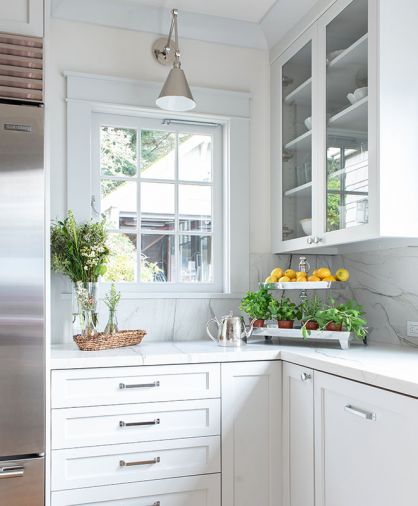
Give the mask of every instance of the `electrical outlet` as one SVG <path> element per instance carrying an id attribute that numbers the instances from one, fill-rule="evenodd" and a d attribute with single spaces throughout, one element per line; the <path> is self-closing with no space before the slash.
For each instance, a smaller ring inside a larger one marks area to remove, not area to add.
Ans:
<path id="1" fill-rule="evenodd" d="M 417 337 L 418 339 L 418 322 L 407 321 L 407 336 L 410 337 Z"/>

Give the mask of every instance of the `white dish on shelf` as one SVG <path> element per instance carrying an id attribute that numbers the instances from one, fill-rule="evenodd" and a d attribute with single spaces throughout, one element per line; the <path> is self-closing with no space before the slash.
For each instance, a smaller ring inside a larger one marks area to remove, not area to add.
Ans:
<path id="1" fill-rule="evenodd" d="M 347 94 L 347 98 L 352 105 L 353 105 L 361 100 L 367 96 L 368 96 L 368 88 L 367 86 L 365 87 L 357 88 L 353 93 L 349 93 Z"/>
<path id="2" fill-rule="evenodd" d="M 305 127 L 308 129 L 306 130 L 311 130 L 312 128 L 312 119 L 311 117 L 307 117 L 304 121 Z"/>
<path id="3" fill-rule="evenodd" d="M 304 219 L 300 220 L 300 224 L 303 230 L 306 235 L 311 235 L 312 233 L 312 218 L 306 218 L 308 219 Z"/>
<path id="4" fill-rule="evenodd" d="M 340 49 L 330 52 L 327 56 L 327 64 L 329 64 L 339 56 L 346 50 L 344 49 Z"/>

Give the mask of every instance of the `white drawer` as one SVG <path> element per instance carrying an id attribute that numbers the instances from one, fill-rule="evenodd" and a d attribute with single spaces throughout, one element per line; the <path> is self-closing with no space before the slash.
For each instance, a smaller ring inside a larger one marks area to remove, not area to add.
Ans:
<path id="1" fill-rule="evenodd" d="M 51 493 L 51 506 L 157 506 L 220 506 L 220 474 L 171 479 L 97 487 L 55 492 Z"/>
<path id="2" fill-rule="evenodd" d="M 68 370 L 56 370 L 52 371 L 51 402 L 51 408 L 91 406 L 118 404 L 213 398 L 220 397 L 220 364 L 187 364 L 182 365 L 127 367 L 78 369 Z"/>
<path id="3" fill-rule="evenodd" d="M 205 400 L 167 402 L 79 408 L 52 409 L 52 449 L 73 448 L 80 447 L 174 439 L 220 435 L 220 399 L 207 399 Z"/>
<path id="4" fill-rule="evenodd" d="M 56 450 L 52 451 L 51 470 L 51 487 L 53 491 L 131 482 L 138 481 L 187 476 L 220 472 L 220 436 L 192 438 L 143 443 L 135 443 L 74 449 Z"/>

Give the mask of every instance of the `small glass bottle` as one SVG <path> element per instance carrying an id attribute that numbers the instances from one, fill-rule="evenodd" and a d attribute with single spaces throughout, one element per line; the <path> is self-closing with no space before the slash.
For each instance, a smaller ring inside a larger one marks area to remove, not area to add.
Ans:
<path id="1" fill-rule="evenodd" d="M 118 325 L 116 311 L 115 309 L 110 309 L 109 311 L 109 315 L 107 324 L 104 331 L 105 334 L 110 335 L 114 334 L 118 332 Z"/>

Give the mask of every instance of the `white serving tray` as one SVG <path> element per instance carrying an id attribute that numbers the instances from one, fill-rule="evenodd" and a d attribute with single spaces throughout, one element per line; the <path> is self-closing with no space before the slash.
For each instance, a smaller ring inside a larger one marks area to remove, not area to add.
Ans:
<path id="1" fill-rule="evenodd" d="M 332 331 L 328 331 L 312 330 L 307 338 L 303 338 L 302 333 L 300 328 L 290 329 L 283 329 L 276 327 L 266 327 L 262 328 L 254 328 L 251 335 L 250 339 L 259 336 L 280 338 L 288 340 L 294 340 L 308 342 L 318 341 L 333 342 L 338 342 L 343 350 L 348 349 L 353 338 L 352 333 L 342 331 L 338 332 Z"/>
<path id="2" fill-rule="evenodd" d="M 295 282 L 288 282 L 266 283 L 260 283 L 260 286 L 265 288 L 269 290 L 310 290 L 344 288 L 347 284 L 343 282 L 322 281 L 304 282 Z"/>

